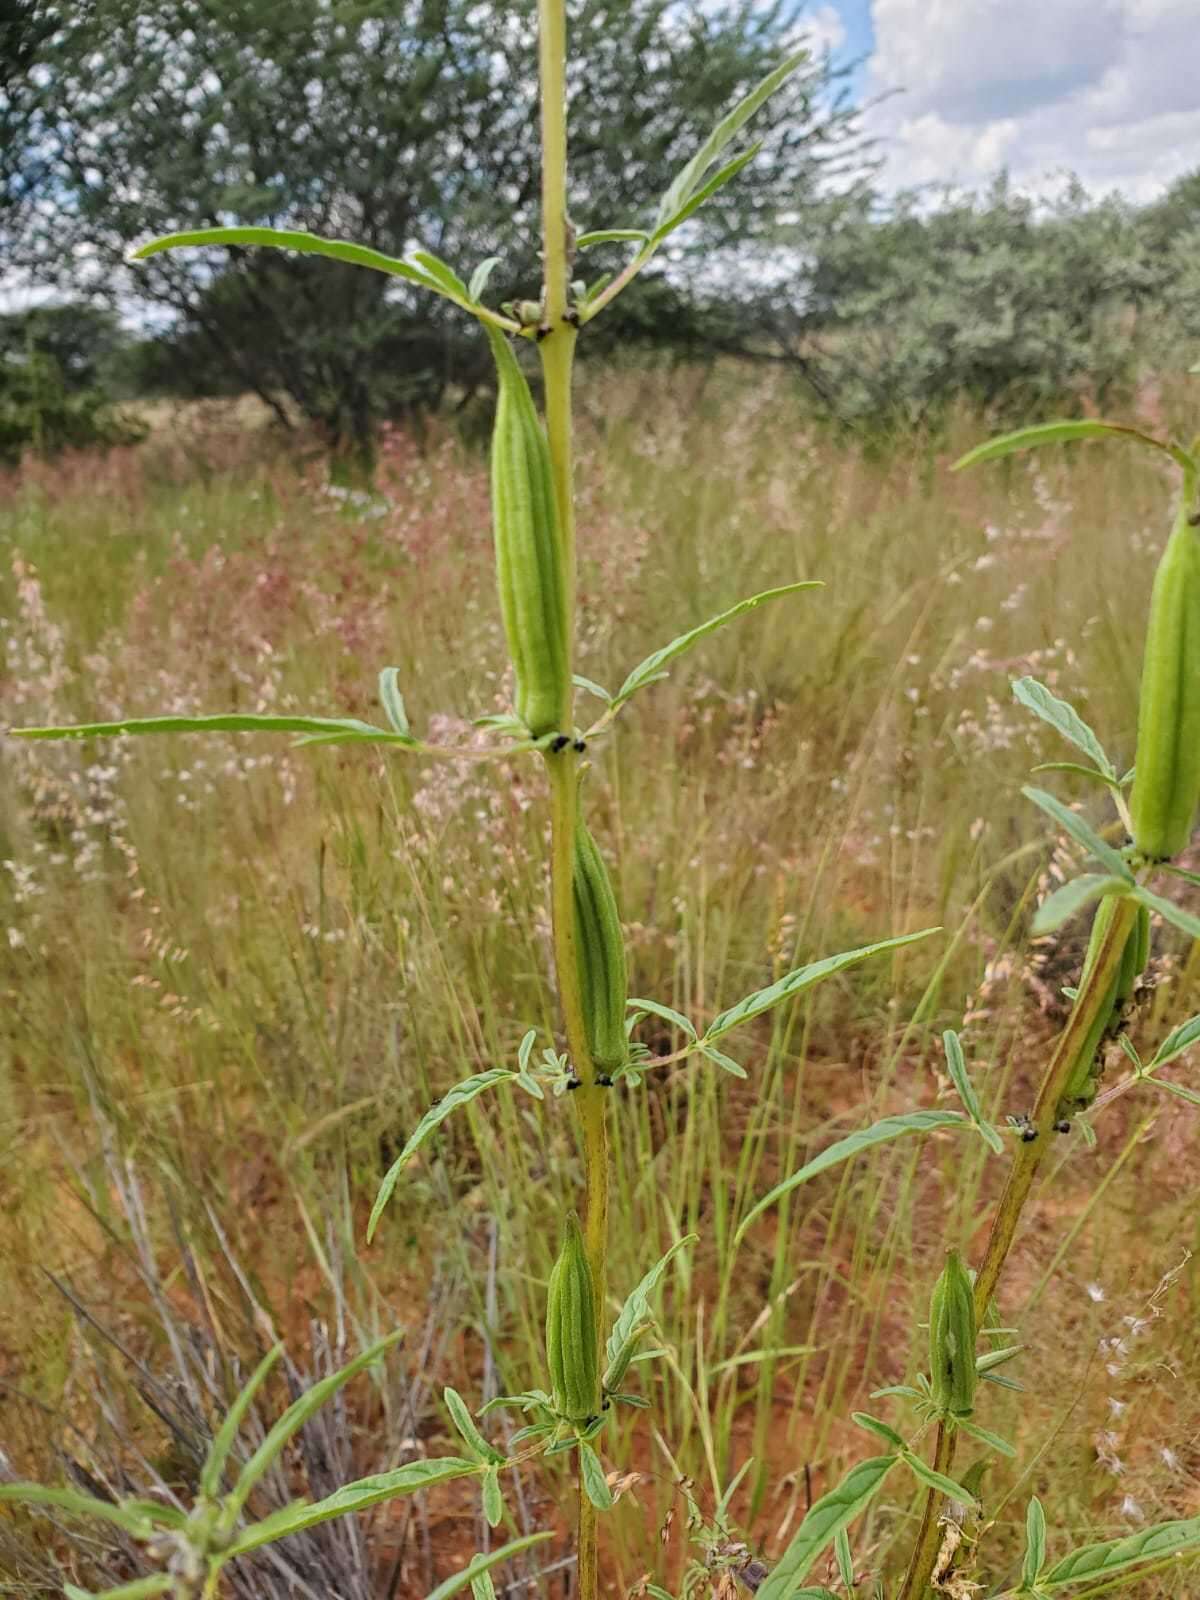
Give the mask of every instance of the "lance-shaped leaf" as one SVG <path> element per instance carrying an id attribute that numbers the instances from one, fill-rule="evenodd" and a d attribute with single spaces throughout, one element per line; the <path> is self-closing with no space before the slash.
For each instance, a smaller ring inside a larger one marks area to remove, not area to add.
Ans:
<path id="1" fill-rule="evenodd" d="M 478 1464 L 465 1458 L 448 1457 L 412 1462 L 393 1470 L 351 1482 L 324 1499 L 314 1502 L 293 1502 L 242 1532 L 223 1553 L 223 1559 L 232 1559 L 337 1517 L 360 1511 L 386 1500 L 425 1489 L 443 1481 L 479 1472 Z"/>
<path id="2" fill-rule="evenodd" d="M 472 1453 L 479 1461 L 491 1465 L 501 1465 L 505 1459 L 503 1453 L 495 1449 L 484 1437 L 476 1425 L 465 1402 L 454 1388 L 447 1386 L 443 1392 L 444 1401 L 456 1428 Z"/>
<path id="3" fill-rule="evenodd" d="M 1033 1496 L 1028 1504 L 1026 1522 L 1026 1544 L 1022 1567 L 1021 1588 L 1031 1590 L 1037 1586 L 1046 1555 L 1046 1521 L 1043 1508 L 1037 1496 Z"/>
<path id="4" fill-rule="evenodd" d="M 1110 1578 L 1145 1561 L 1200 1552 L 1200 1517 L 1159 1524 L 1119 1539 L 1085 1546 L 1065 1557 L 1042 1574 L 1039 1587 L 1047 1592 L 1086 1582 Z"/>
<path id="5" fill-rule="evenodd" d="M 805 1577 L 820 1554 L 870 1503 L 899 1458 L 895 1453 L 866 1460 L 855 1465 L 838 1486 L 818 1499 L 809 1510 L 787 1549 L 757 1591 L 757 1600 L 795 1600 L 798 1583 Z"/>
<path id="6" fill-rule="evenodd" d="M 358 719 L 281 715 L 237 714 L 216 714 L 197 716 L 159 716 L 51 727 L 16 728 L 9 730 L 14 736 L 29 739 L 78 739 L 115 736 L 120 734 L 139 735 L 228 732 L 274 733 L 293 732 L 309 736 L 303 742 L 344 743 L 370 742 L 418 748 L 418 741 L 410 735 L 381 729 Z"/>
<path id="7" fill-rule="evenodd" d="M 896 937 L 816 961 L 794 970 L 772 984 L 745 997 L 734 1006 L 719 1014 L 699 1041 L 701 1046 L 713 1043 L 730 1030 L 783 1002 L 800 994 L 826 978 L 875 955 L 898 949 L 930 937 L 942 929 L 935 927 Z"/>
<path id="8" fill-rule="evenodd" d="M 655 219 L 656 230 L 669 222 L 695 194 L 702 184 L 706 174 L 746 123 L 771 95 L 775 93 L 809 56 L 807 50 L 800 50 L 786 58 L 737 103 L 717 125 L 695 154 L 679 172 L 660 200 Z"/>
<path id="9" fill-rule="evenodd" d="M 622 243 L 629 242 L 644 243 L 651 237 L 645 230 L 626 228 L 607 228 L 587 232 L 579 236 L 576 242 L 576 249 L 584 249 L 607 243 Z"/>
<path id="10" fill-rule="evenodd" d="M 580 1443 L 579 1450 L 581 1476 L 587 1497 L 598 1510 L 610 1510 L 614 1502 L 601 1461 L 590 1443 Z"/>
<path id="11" fill-rule="evenodd" d="M 1194 1045 L 1200 1041 L 1200 1014 L 1189 1019 L 1172 1030 L 1162 1042 L 1147 1066 L 1147 1070 L 1168 1064 Z"/>
<path id="12" fill-rule="evenodd" d="M 724 166 L 669 217 L 657 225 L 648 243 L 648 250 L 654 249 L 704 204 L 720 189 L 732 180 L 761 151 L 761 140 Z"/>
<path id="13" fill-rule="evenodd" d="M 118 1503 L 101 1499 L 69 1488 L 48 1486 L 31 1482 L 0 1483 L 0 1505 L 5 1502 L 48 1507 L 109 1522 L 139 1540 L 149 1539 L 162 1527 L 180 1528 L 187 1518 L 178 1508 L 152 1501 L 128 1499 Z"/>
<path id="14" fill-rule="evenodd" d="M 179 248 L 225 246 L 256 246 L 292 250 L 304 254 L 313 254 L 372 269 L 407 280 L 438 293 L 447 293 L 446 286 L 422 267 L 353 242 L 326 238 L 303 231 L 251 226 L 230 226 L 176 232 L 154 238 L 130 253 L 129 261 L 139 262 L 163 252 Z"/>
<path id="15" fill-rule="evenodd" d="M 533 1546 L 551 1539 L 553 1535 L 550 1530 L 522 1537 L 486 1554 L 477 1554 L 468 1565 L 459 1572 L 452 1575 L 431 1591 L 425 1600 L 447 1600 L 462 1589 L 470 1585 L 479 1575 L 512 1558 Z"/>
<path id="16" fill-rule="evenodd" d="M 1134 898 L 1193 939 L 1200 939 L 1200 919 L 1173 902 L 1152 892 L 1143 885 L 1138 885 L 1132 892 Z"/>
<path id="17" fill-rule="evenodd" d="M 972 1123 L 996 1154 L 1002 1154 L 1004 1148 L 1003 1139 L 996 1129 L 984 1120 L 979 1100 L 968 1073 L 960 1039 L 954 1030 L 946 1030 L 942 1036 L 948 1071 Z"/>
<path id="18" fill-rule="evenodd" d="M 1134 427 L 1098 420 L 1056 421 L 1022 428 L 997 437 L 974 448 L 954 463 L 952 470 L 957 471 L 1023 450 L 1049 444 L 1109 437 L 1121 438 L 1144 444 L 1169 455 L 1182 465 L 1187 455 L 1170 442 L 1159 440 Z"/>
<path id="19" fill-rule="evenodd" d="M 1020 792 L 1056 822 L 1059 827 L 1104 865 L 1110 874 L 1128 885 L 1133 883 L 1133 875 L 1121 854 L 1098 835 L 1083 818 L 1074 812 L 1055 796 L 1037 787 L 1025 785 Z"/>
<path id="20" fill-rule="evenodd" d="M 425 1113 L 381 1183 L 368 1223 L 366 1239 L 370 1242 L 403 1169 L 434 1129 L 454 1111 L 494 1085 L 515 1080 L 520 1075 L 508 1069 L 494 1068 L 462 1081 L 455 1085 Z"/>
<path id="21" fill-rule="evenodd" d="M 175 1580 L 171 1575 L 159 1573 L 147 1576 L 116 1587 L 93 1593 L 77 1587 L 69 1583 L 64 1583 L 63 1591 L 68 1600 L 147 1600 L 151 1597 L 166 1594 L 173 1588 Z"/>
<path id="22" fill-rule="evenodd" d="M 468 296 L 471 302 L 479 302 L 495 269 L 500 263 L 500 257 L 493 256 L 485 259 L 474 269 L 468 285 Z"/>
<path id="23" fill-rule="evenodd" d="M 920 1457 L 906 1449 L 898 1454 L 915 1477 L 927 1487 L 952 1499 L 956 1499 L 968 1504 L 978 1504 L 977 1497 L 961 1484 L 931 1467 Z"/>
<path id="24" fill-rule="evenodd" d="M 262 1442 L 245 1464 L 226 1503 L 226 1515 L 231 1518 L 244 1506 L 255 1485 L 278 1457 L 290 1439 L 345 1383 L 374 1362 L 404 1335 L 404 1329 L 397 1329 L 375 1342 L 339 1370 L 315 1383 L 292 1403 L 269 1430 Z"/>
<path id="25" fill-rule="evenodd" d="M 490 1527 L 496 1528 L 504 1518 L 504 1500 L 500 1482 L 498 1466 L 493 1465 L 487 1468 L 483 1476 L 481 1496 L 484 1515 Z"/>
<path id="26" fill-rule="evenodd" d="M 692 648 L 703 638 L 761 604 L 781 596 L 823 587 L 819 581 L 804 581 L 769 589 L 746 599 L 676 638 L 650 655 L 631 671 L 611 702 L 610 711 L 616 711 L 638 690 L 665 675 L 664 668 Z"/>
<path id="27" fill-rule="evenodd" d="M 255 1396 L 283 1351 L 283 1345 L 280 1341 L 262 1359 L 232 1404 L 213 1439 L 206 1457 L 200 1477 L 200 1493 L 209 1499 L 215 1499 L 220 1491 L 222 1474 L 238 1431 Z"/>
<path id="28" fill-rule="evenodd" d="M 800 1169 L 779 1183 L 755 1204 L 740 1224 L 734 1236 L 735 1247 L 740 1244 L 751 1225 L 763 1212 L 797 1187 L 823 1172 L 869 1148 L 907 1134 L 924 1134 L 942 1129 L 971 1127 L 970 1121 L 959 1113 L 927 1110 L 889 1116 L 866 1128 L 851 1134 L 827 1148 Z"/>
<path id="29" fill-rule="evenodd" d="M 605 1387 L 611 1389 L 619 1383 L 629 1365 L 632 1354 L 643 1327 L 651 1320 L 649 1300 L 672 1260 L 682 1249 L 697 1241 L 699 1235 L 689 1234 L 675 1243 L 646 1274 L 626 1299 L 609 1335 L 606 1346 L 607 1368 L 604 1379 Z"/>
<path id="30" fill-rule="evenodd" d="M 403 697 L 399 687 L 399 670 L 394 667 L 386 667 L 380 671 L 378 683 L 380 701 L 394 732 L 406 738 L 411 738 L 411 732 Z"/>
<path id="31" fill-rule="evenodd" d="M 1036 912 L 1031 925 L 1034 934 L 1039 935 L 1055 931 L 1088 905 L 1109 894 L 1125 895 L 1131 892 L 1128 881 L 1103 874 L 1081 874 L 1050 894 Z"/>
<path id="32" fill-rule="evenodd" d="M 1116 772 L 1094 732 L 1068 702 L 1056 696 L 1045 686 L 1031 676 L 1025 676 L 1012 682 L 1012 691 L 1015 698 L 1085 754 L 1100 772 L 1113 781 L 1118 781 Z"/>

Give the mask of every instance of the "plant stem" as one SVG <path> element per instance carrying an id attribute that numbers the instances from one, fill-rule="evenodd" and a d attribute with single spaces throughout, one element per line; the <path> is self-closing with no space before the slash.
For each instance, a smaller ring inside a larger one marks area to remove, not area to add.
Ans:
<path id="1" fill-rule="evenodd" d="M 542 177 L 544 290 L 544 323 L 539 332 L 546 427 L 560 527 L 565 614 L 568 618 L 567 671 L 560 721 L 564 733 L 573 728 L 573 687 L 571 679 L 576 601 L 571 383 L 576 330 L 567 320 L 573 247 L 566 207 L 565 0 L 539 0 L 539 59 L 543 161 Z M 552 847 L 551 886 L 556 975 L 569 1056 L 580 1085 L 574 1096 L 581 1127 L 585 1173 L 584 1237 L 593 1279 L 597 1346 L 606 1293 L 609 1174 L 606 1089 L 598 1084 L 588 1042 L 577 963 L 574 902 L 574 847 L 578 800 L 578 755 L 571 744 L 562 750 L 545 754 L 551 794 Z M 578 1594 L 581 1600 L 595 1600 L 598 1588 L 596 1511 L 584 1491 L 581 1477 L 578 1489 Z"/>
<path id="2" fill-rule="evenodd" d="M 1019 1142 L 998 1206 L 975 1282 L 976 1313 L 981 1328 L 1015 1236 L 1019 1220 L 1037 1173 L 1051 1144 L 1058 1106 L 1080 1052 L 1107 997 L 1136 915 L 1136 901 L 1122 897 L 1047 1067 L 1030 1120 L 1037 1137 Z M 937 1554 L 939 1539 L 937 1512 L 940 1495 L 931 1489 L 926 1497 L 920 1529 L 899 1600 L 925 1600 Z M 936 1469 L 948 1474 L 954 1458 L 955 1435 L 943 1425 L 939 1427 L 935 1455 Z"/>

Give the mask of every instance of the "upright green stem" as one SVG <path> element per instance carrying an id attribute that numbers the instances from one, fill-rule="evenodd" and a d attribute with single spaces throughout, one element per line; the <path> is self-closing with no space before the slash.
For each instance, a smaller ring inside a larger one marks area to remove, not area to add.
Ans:
<path id="1" fill-rule="evenodd" d="M 975 1281 L 976 1314 L 981 1328 L 1016 1233 L 1019 1219 L 1040 1166 L 1051 1145 L 1057 1109 L 1076 1062 L 1108 995 L 1136 916 L 1136 901 L 1124 897 L 1119 903 L 1046 1070 L 1030 1120 L 1037 1137 L 1018 1143 Z M 925 1600 L 940 1541 L 937 1512 L 940 1495 L 931 1489 L 926 1497 L 920 1529 L 909 1566 L 898 1600 Z M 939 1428 L 935 1450 L 935 1467 L 947 1475 L 954 1461 L 956 1434 L 943 1423 Z"/>
<path id="2" fill-rule="evenodd" d="M 576 600 L 571 383 L 576 330 L 567 319 L 573 246 L 566 206 L 565 0 L 539 0 L 539 60 L 543 157 L 542 190 L 543 213 L 544 321 L 538 335 L 544 381 L 545 420 L 562 538 L 564 609 L 569 620 L 568 671 L 560 723 L 565 733 L 572 732 L 572 667 Z M 546 755 L 552 810 L 551 892 L 557 982 L 569 1054 L 580 1085 L 574 1096 L 581 1126 L 585 1167 L 584 1236 L 595 1289 L 597 1344 L 606 1291 L 609 1164 L 605 1088 L 597 1083 L 586 1031 L 576 952 L 574 900 L 574 847 L 578 794 L 578 757 L 572 745 Z M 598 1586 L 596 1513 L 580 1482 L 578 1500 L 578 1589 L 580 1600 L 596 1600 Z"/>

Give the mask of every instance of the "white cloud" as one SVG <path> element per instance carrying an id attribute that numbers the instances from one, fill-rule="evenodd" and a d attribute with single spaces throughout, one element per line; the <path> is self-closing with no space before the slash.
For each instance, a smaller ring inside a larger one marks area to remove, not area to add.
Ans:
<path id="1" fill-rule="evenodd" d="M 897 187 L 938 180 L 977 185 L 1004 164 L 1023 187 L 1054 188 L 1068 169 L 1097 191 L 1119 188 L 1135 200 L 1145 200 L 1200 163 L 1200 61 L 1198 0 L 881 0 L 874 0 L 876 48 L 869 65 L 868 93 L 888 97 L 869 114 L 869 125 L 884 141 L 887 181 Z"/>
<path id="2" fill-rule="evenodd" d="M 846 28 L 841 16 L 833 4 L 822 4 L 813 10 L 804 12 L 803 27 L 809 47 L 818 54 L 826 50 L 836 53 L 846 41 Z"/>

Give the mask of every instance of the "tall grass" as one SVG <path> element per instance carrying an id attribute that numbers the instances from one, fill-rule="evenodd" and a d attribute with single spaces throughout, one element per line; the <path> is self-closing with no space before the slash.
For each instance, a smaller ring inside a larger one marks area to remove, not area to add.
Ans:
<path id="1" fill-rule="evenodd" d="M 1027 951 L 1030 914 L 1072 855 L 1018 796 L 1031 764 L 1061 754 L 1009 697 L 1009 679 L 1032 671 L 1132 752 L 1142 617 L 1163 524 L 1161 472 L 1135 455 L 1082 449 L 961 480 L 945 468 L 981 431 L 966 415 L 938 443 L 908 438 L 868 455 L 823 439 L 786 388 L 760 376 L 625 369 L 590 376 L 580 438 L 581 672 L 612 688 L 644 650 L 751 591 L 817 574 L 826 593 L 716 636 L 628 710 L 622 740 L 596 750 L 588 795 L 614 847 L 636 993 L 702 1018 L 808 957 L 940 921 L 951 937 L 858 969 L 738 1036 L 750 1085 L 693 1065 L 664 1069 L 613 1118 L 615 1295 L 683 1233 L 701 1233 L 666 1304 L 654 1426 L 637 1413 L 619 1423 L 635 1473 L 609 1526 L 613 1582 L 667 1581 L 684 1560 L 688 1519 L 709 1517 L 740 1466 L 735 1517 L 773 1545 L 863 1448 L 842 1419 L 880 1384 L 900 1382 L 945 1236 L 978 1241 L 994 1183 L 965 1142 L 888 1147 L 807 1186 L 732 1252 L 731 1231 L 753 1200 L 839 1133 L 894 1111 L 951 1102 L 938 1037 L 959 1020 L 988 1115 L 1023 1113 L 1083 950 L 1074 928 Z M 543 1290 L 581 1163 L 571 1120 L 508 1097 L 474 1103 L 425 1148 L 368 1249 L 362 1223 L 381 1174 L 432 1099 L 465 1075 L 511 1059 L 528 1025 L 553 1030 L 540 768 L 427 763 L 351 749 L 311 753 L 228 739 L 5 748 L 0 839 L 5 1244 L 0 1255 L 0 1324 L 18 1472 L 49 1471 L 46 1413 L 87 1431 L 90 1358 L 48 1271 L 116 1311 L 130 1346 L 154 1361 L 162 1335 L 106 1165 L 114 1145 L 146 1179 L 149 1239 L 169 1264 L 181 1229 L 199 1252 L 215 1248 L 210 1213 L 280 1319 L 340 1308 L 373 1329 L 384 1305 L 420 1328 L 434 1283 L 451 1335 L 436 1346 L 437 1382 L 470 1378 L 474 1393 L 522 1388 L 540 1367 Z M 397 665 L 416 721 L 450 703 L 488 713 L 506 704 L 482 462 L 449 434 L 418 446 L 398 435 L 385 452 L 377 497 L 338 494 L 277 458 L 127 452 L 10 480 L 0 502 L 4 724 L 223 708 L 370 715 L 378 663 Z M 1075 1544 L 1199 1508 L 1200 1361 L 1196 1357 L 1192 1114 L 1120 1098 L 1097 1126 L 1112 1172 L 1097 1225 L 1096 1156 L 1077 1135 L 1061 1141 L 1054 1184 L 1032 1208 L 1008 1297 L 1037 1356 L 1040 1380 L 1021 1404 L 988 1408 L 1029 1466 L 1000 1501 L 1015 1562 L 1030 1491 Z M 1197 964 L 1175 931 L 1156 928 L 1149 1032 L 1196 1010 Z M 854 1551 L 868 1573 L 888 1571 L 916 1527 L 917 1494 L 878 1501 Z M 192 1310 L 196 1285 L 165 1267 L 171 1301 Z M 1166 1573 L 1137 1592 L 1183 1596 L 1188 1575 Z M 428 1399 L 413 1429 L 430 1440 L 448 1428 Z M 651 1019 L 640 1038 L 667 1054 L 670 1026 Z M 443 1577 L 457 1546 L 449 1533 L 429 1569 Z M 714 1565 L 740 1559 L 713 1524 Z"/>

